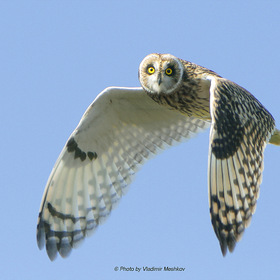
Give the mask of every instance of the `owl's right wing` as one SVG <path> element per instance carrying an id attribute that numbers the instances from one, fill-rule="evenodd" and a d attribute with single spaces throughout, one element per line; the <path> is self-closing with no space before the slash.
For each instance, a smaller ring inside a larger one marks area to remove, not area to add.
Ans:
<path id="1" fill-rule="evenodd" d="M 210 96 L 210 109 L 212 121 L 210 133 L 209 162 L 208 173 L 210 214 L 213 227 L 220 244 L 223 255 L 225 255 L 228 248 L 231 253 L 234 249 L 236 242 L 240 240 L 245 229 L 250 223 L 251 217 L 255 210 L 262 178 L 264 149 L 275 129 L 275 123 L 273 118 L 270 114 L 260 103 L 256 98 L 243 88 L 236 84 L 228 80 L 209 76 L 211 81 Z"/>
<path id="2" fill-rule="evenodd" d="M 110 212 L 127 189 L 136 171 L 152 156 L 157 154 L 165 148 L 191 137 L 209 125 L 207 122 L 182 115 L 176 111 L 167 108 L 154 102 L 141 88 L 116 88 L 110 87 L 100 93 L 84 114 L 80 122 L 68 140 L 59 157 L 51 173 L 47 183 L 41 204 L 37 228 L 37 240 L 40 250 L 45 246 L 49 257 L 52 261 L 59 252 L 62 257 L 66 257 L 70 252 L 72 247 L 76 247 L 85 236 L 93 232 L 98 225 L 105 220 Z"/>

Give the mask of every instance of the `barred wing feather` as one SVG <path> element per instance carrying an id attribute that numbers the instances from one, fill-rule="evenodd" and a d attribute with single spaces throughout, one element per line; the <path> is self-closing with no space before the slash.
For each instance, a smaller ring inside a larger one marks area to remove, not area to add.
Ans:
<path id="1" fill-rule="evenodd" d="M 275 129 L 274 119 L 270 114 L 259 102 L 256 98 L 243 88 L 232 82 L 221 78 L 211 78 L 210 99 L 210 107 L 212 122 L 210 133 L 209 162 L 208 171 L 209 199 L 211 219 L 214 230 L 219 241 L 223 255 L 226 255 L 227 249 L 232 252 L 236 243 L 241 238 L 245 228 L 249 226 L 252 215 L 255 211 L 262 177 L 263 165 L 263 155 L 265 147 Z"/>

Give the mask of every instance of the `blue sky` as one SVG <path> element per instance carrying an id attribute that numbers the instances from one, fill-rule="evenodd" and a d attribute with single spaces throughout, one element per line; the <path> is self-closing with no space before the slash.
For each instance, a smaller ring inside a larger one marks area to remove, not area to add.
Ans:
<path id="1" fill-rule="evenodd" d="M 249 227 L 233 253 L 223 258 L 210 221 L 208 205 L 207 182 L 208 131 L 189 141 L 169 150 L 147 163 L 137 176 L 130 189 L 110 218 L 67 259 L 58 258 L 50 263 L 45 251 L 38 250 L 35 237 L 37 216 L 46 181 L 63 146 L 87 107 L 101 90 L 108 86 L 139 86 L 137 74 L 138 66 L 144 56 L 152 52 L 169 53 L 209 68 L 244 87 L 256 96 L 275 118 L 279 129 L 280 123 L 279 71 L 280 55 L 280 1 L 231 1 L 194 1 L 122 1 L 0 1 L 0 67 L 1 171 L 0 201 L 2 217 L 0 252 L 0 279 L 133 279 L 263 279 L 278 279 L 280 272 L 280 241 L 279 201 L 280 193 L 279 161 L 280 147 L 269 145 L 265 152 L 265 170 L 256 212 Z M 185 268 L 185 272 L 132 272 L 114 271 L 115 266 L 136 267 L 153 267 L 176 266 Z"/>

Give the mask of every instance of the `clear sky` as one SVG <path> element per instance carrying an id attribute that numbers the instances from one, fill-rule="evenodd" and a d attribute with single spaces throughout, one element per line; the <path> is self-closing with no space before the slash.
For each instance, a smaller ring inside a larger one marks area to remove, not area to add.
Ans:
<path id="1" fill-rule="evenodd" d="M 147 163 L 137 176 L 128 193 L 102 226 L 66 259 L 58 258 L 52 263 L 48 258 L 46 252 L 38 250 L 35 237 L 38 211 L 46 182 L 53 166 L 63 146 L 87 107 L 101 90 L 108 86 L 139 86 L 137 74 L 139 64 L 145 55 L 153 52 L 168 53 L 204 66 L 241 85 L 254 94 L 273 115 L 280 127 L 280 93 L 279 89 L 280 55 L 280 1 L 183 1 L 61 1 L 0 1 L 0 62 L 1 176 L 0 202 L 1 208 L 0 279 L 220 279 L 280 279 L 280 231 L 279 208 L 280 186 L 280 148 L 270 145 L 266 148 L 264 176 L 256 212 L 249 227 L 233 253 L 223 257 L 211 224 L 209 215 L 207 185 L 208 131 L 189 141 L 169 150 Z M 142 269 L 146 267 L 181 267 L 186 269 L 181 272 L 147 272 Z M 115 266 L 140 267 L 143 271 L 114 271 Z"/>

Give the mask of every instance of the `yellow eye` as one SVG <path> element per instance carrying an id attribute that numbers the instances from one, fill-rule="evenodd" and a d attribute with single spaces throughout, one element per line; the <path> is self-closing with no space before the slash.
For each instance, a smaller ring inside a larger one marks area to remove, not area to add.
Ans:
<path id="1" fill-rule="evenodd" d="M 170 76 L 172 73 L 173 72 L 171 68 L 167 68 L 165 71 L 166 75 Z"/>
<path id="2" fill-rule="evenodd" d="M 153 74 L 155 72 L 155 68 L 151 66 L 151 68 L 150 66 L 147 70 L 149 74 Z"/>

